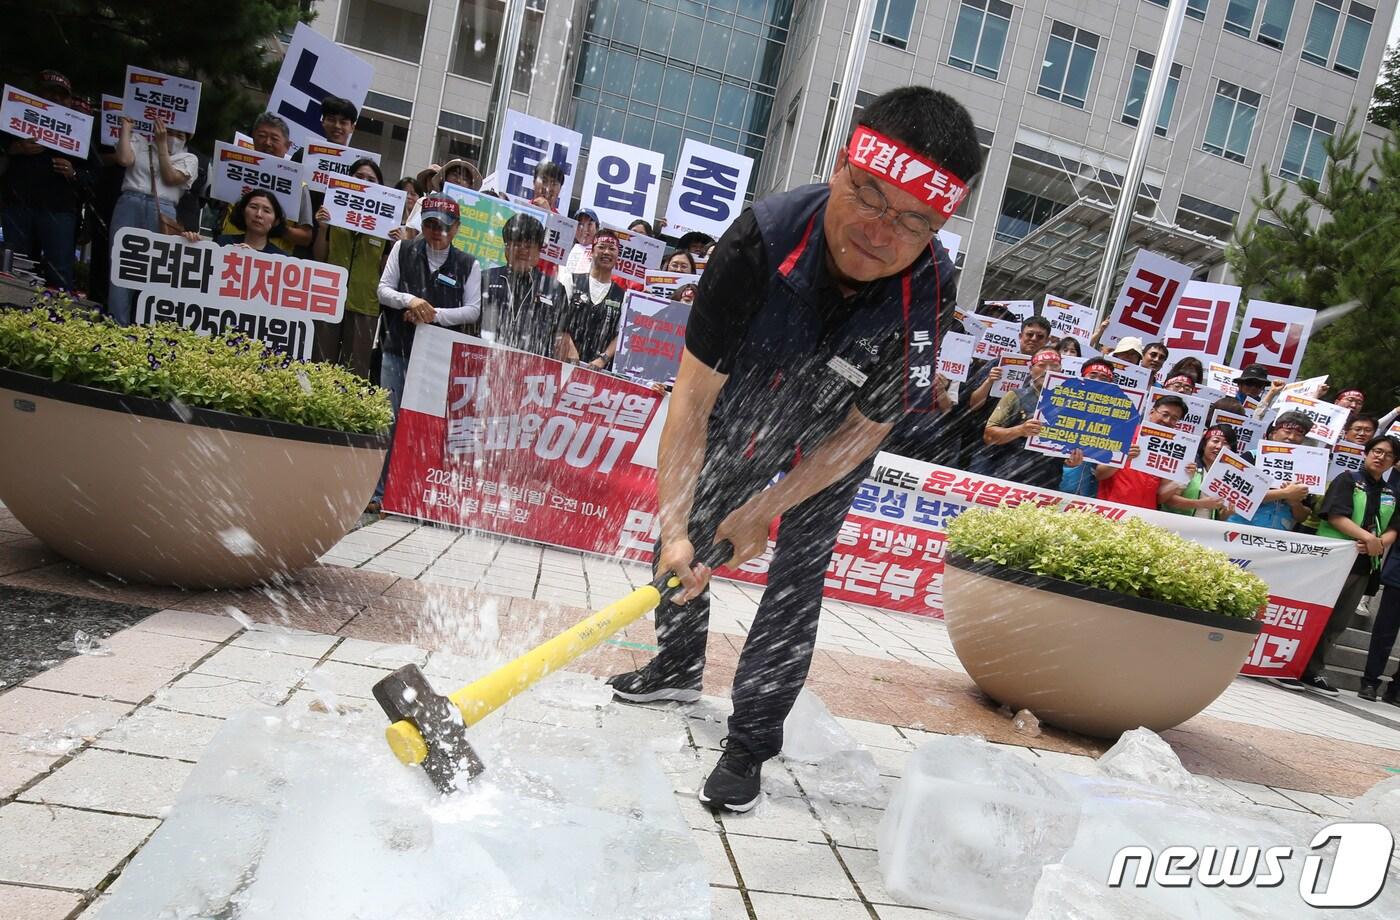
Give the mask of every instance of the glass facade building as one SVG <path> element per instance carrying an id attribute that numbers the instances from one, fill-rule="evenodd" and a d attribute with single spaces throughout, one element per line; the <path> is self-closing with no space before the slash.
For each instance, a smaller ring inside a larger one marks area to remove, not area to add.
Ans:
<path id="1" fill-rule="evenodd" d="M 677 162 L 683 137 L 694 138 L 728 150 L 742 152 L 761 162 L 794 0 L 592 0 L 586 17 L 573 88 L 572 127 L 587 138 L 595 135 L 664 153 L 669 165 Z"/>

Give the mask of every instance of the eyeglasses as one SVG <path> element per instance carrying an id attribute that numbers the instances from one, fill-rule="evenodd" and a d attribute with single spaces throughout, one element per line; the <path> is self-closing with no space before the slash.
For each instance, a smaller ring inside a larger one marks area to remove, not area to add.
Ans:
<path id="1" fill-rule="evenodd" d="M 1367 454 L 1387 459 L 1394 459 L 1396 455 L 1393 451 L 1380 447 L 1376 447 L 1367 452 Z"/>
<path id="2" fill-rule="evenodd" d="M 907 241 L 921 244 L 928 241 L 935 231 L 930 221 L 923 215 L 913 211 L 897 211 L 892 209 L 883 193 L 873 184 L 862 185 L 855 181 L 853 167 L 847 162 L 848 180 L 853 187 L 858 211 L 863 217 L 874 219 L 883 219 L 887 214 L 892 216 L 894 225 L 898 233 Z"/>

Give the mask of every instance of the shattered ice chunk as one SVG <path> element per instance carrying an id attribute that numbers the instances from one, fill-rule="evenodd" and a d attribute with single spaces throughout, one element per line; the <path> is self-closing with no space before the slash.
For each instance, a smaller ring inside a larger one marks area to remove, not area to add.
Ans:
<path id="1" fill-rule="evenodd" d="M 784 723 L 782 754 L 789 761 L 818 764 L 830 756 L 845 751 L 858 749 L 859 745 L 831 714 L 819 697 L 811 691 L 803 688 Z"/>
<path id="2" fill-rule="evenodd" d="M 248 557 L 257 555 L 261 548 L 256 539 L 246 530 L 240 527 L 231 527 L 223 530 L 218 534 L 220 541 L 227 550 L 235 556 Z"/>
<path id="3" fill-rule="evenodd" d="M 1013 728 L 1016 732 L 1032 738 L 1038 737 L 1042 734 L 1039 720 L 1029 709 L 1023 709 L 1016 713 L 1012 720 Z"/>
<path id="4" fill-rule="evenodd" d="M 75 631 L 73 639 L 59 644 L 59 648 L 64 651 L 73 651 L 79 655 L 96 656 L 110 656 L 114 654 L 114 650 L 100 639 L 80 629 Z"/>
<path id="5" fill-rule="evenodd" d="M 1119 739 L 1096 763 L 1097 772 L 1104 776 L 1143 784 L 1200 798 L 1209 798 L 1214 795 L 1209 786 L 1191 774 L 1183 765 L 1170 745 L 1150 729 L 1139 728 L 1122 734 Z"/>

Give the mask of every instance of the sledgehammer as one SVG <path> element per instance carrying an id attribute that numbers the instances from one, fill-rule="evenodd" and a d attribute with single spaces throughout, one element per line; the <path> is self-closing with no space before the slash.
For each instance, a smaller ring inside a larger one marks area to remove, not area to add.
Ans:
<path id="1" fill-rule="evenodd" d="M 421 764 L 440 793 L 452 792 L 456 778 L 464 772 L 470 781 L 485 769 L 468 739 L 467 729 L 547 675 L 563 667 L 642 616 L 682 587 L 679 578 L 668 572 L 620 600 L 604 608 L 528 652 L 446 697 L 434 691 L 417 664 L 402 667 L 374 685 L 373 694 L 392 723 L 386 730 L 386 738 L 393 753 L 404 765 Z M 733 544 L 721 540 L 699 559 L 700 563 L 714 569 L 731 559 Z"/>

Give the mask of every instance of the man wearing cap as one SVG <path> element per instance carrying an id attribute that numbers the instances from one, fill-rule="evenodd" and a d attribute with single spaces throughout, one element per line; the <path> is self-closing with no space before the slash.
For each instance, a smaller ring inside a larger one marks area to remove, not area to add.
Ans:
<path id="1" fill-rule="evenodd" d="M 482 337 L 496 344 L 566 361 L 576 360 L 577 352 L 567 330 L 567 297 L 559 283 L 539 270 L 538 263 L 545 236 L 544 227 L 535 217 L 525 214 L 516 214 L 502 228 L 506 263 L 486 272 L 483 281 Z"/>
<path id="2" fill-rule="evenodd" d="M 1234 381 L 1238 388 L 1240 401 L 1249 407 L 1246 397 L 1259 402 L 1270 381 L 1265 365 L 1256 363 L 1246 366 Z"/>
<path id="3" fill-rule="evenodd" d="M 399 412 L 416 326 L 427 323 L 468 331 L 481 317 L 481 271 L 474 257 L 450 245 L 460 223 L 458 203 L 439 194 L 422 198 L 423 233 L 414 240 L 396 242 L 388 256 L 376 291 L 384 309 L 381 314 L 382 363 L 379 383 L 389 390 L 394 414 Z M 389 462 L 388 456 L 368 511 L 377 512 L 382 499 Z"/>
<path id="4" fill-rule="evenodd" d="M 1236 512 L 1227 517 L 1227 522 L 1290 531 L 1294 530 L 1298 523 L 1306 520 L 1312 513 L 1307 484 L 1291 482 L 1266 491 L 1253 518 L 1246 519 Z M 1264 439 L 1292 444 L 1303 444 L 1313 424 L 1312 418 L 1301 412 L 1295 410 L 1281 413 L 1267 430 Z M 1246 451 L 1242 456 L 1252 464 L 1257 463 L 1254 454 Z"/>
<path id="5" fill-rule="evenodd" d="M 610 368 L 617 349 L 619 320 L 625 292 L 612 275 L 619 253 L 618 239 L 615 231 L 603 227 L 595 236 L 590 267 L 587 273 L 568 276 L 564 287 L 569 297 L 568 328 L 578 352 L 577 360 L 598 369 Z"/>
<path id="6" fill-rule="evenodd" d="M 9 137 L 6 144 L 7 166 L 0 175 L 0 215 L 6 246 L 37 261 L 47 285 L 70 289 L 73 285 L 74 255 L 81 202 L 94 180 L 92 162 L 52 150 L 27 137 Z M 54 69 L 40 73 L 37 96 L 67 108 L 72 102 L 71 82 Z"/>
<path id="7" fill-rule="evenodd" d="M 1035 416 L 1047 373 L 1060 368 L 1061 356 L 1057 349 L 1047 348 L 1034 353 L 1027 381 L 1016 390 L 1003 396 L 985 426 L 983 440 L 989 451 L 985 458 L 990 465 L 989 473 L 996 477 L 1043 488 L 1055 488 L 1060 482 L 1062 458 L 1025 450 L 1026 441 L 1038 433 L 1043 424 Z"/>
<path id="8" fill-rule="evenodd" d="M 577 225 L 575 240 L 565 264 L 564 278 L 589 272 L 592 258 L 592 247 L 599 224 L 597 214 L 592 209 L 582 208 L 573 215 Z"/>
<path id="9" fill-rule="evenodd" d="M 681 576 L 682 597 L 656 608 L 658 655 L 642 669 L 611 678 L 616 697 L 626 701 L 699 700 L 705 659 L 710 569 L 695 563 L 719 540 L 733 543 L 732 566 L 765 552 L 771 523 L 781 518 L 765 590 L 737 665 L 724 752 L 698 796 L 708 806 L 746 812 L 759 798 L 761 764 L 782 748 L 783 724 L 807 675 L 816 638 L 824 578 L 842 521 L 880 446 L 902 413 L 934 411 L 933 361 L 955 303 L 954 266 L 934 234 L 954 212 L 983 163 L 975 129 L 967 111 L 949 96 L 922 86 L 885 92 L 866 107 L 828 182 L 766 197 L 744 212 L 723 235 L 701 279 L 658 453 L 659 539 L 655 567 Z"/>

